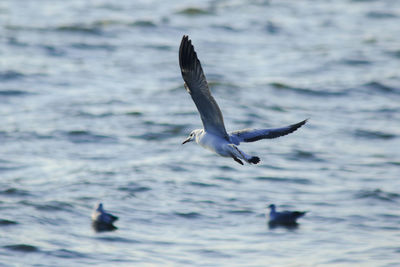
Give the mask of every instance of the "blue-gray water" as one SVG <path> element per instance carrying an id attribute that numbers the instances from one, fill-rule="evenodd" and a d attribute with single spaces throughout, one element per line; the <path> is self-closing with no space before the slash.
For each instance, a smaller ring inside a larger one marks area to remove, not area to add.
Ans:
<path id="1" fill-rule="evenodd" d="M 166 266 L 400 266 L 400 0 L 279 1 L 110 1 L 1 0 L 0 8 L 0 266 Z M 261 158 L 261 164 L 241 166 L 231 159 L 219 157 L 194 144 L 180 145 L 192 129 L 201 127 L 200 119 L 190 97 L 184 89 L 178 63 L 178 49 L 182 34 L 188 34 L 193 41 L 215 97 L 223 111 L 227 129 L 284 126 L 310 117 L 308 124 L 292 134 L 278 139 L 240 145 L 243 150 Z M 280 209 L 309 210 L 297 229 L 268 228 L 265 217 L 266 205 L 274 202 Z M 91 228 L 90 215 L 95 204 L 103 201 L 106 210 L 120 217 L 113 232 L 97 233 Z"/>

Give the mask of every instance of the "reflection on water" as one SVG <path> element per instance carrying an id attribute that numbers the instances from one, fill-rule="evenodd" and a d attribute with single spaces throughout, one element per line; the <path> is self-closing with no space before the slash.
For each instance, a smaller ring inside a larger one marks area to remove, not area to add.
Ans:
<path id="1" fill-rule="evenodd" d="M 295 222 L 297 223 L 284 224 L 281 224 L 273 222 L 268 222 L 268 225 L 269 229 L 274 230 L 272 229 L 280 228 L 284 228 L 290 230 L 295 230 L 299 228 L 299 223 Z"/>

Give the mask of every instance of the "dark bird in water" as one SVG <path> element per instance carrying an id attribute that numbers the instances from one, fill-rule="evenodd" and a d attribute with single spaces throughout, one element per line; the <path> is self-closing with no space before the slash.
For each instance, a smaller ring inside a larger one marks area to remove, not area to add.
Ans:
<path id="1" fill-rule="evenodd" d="M 280 226 L 278 225 L 287 226 L 297 226 L 297 219 L 304 216 L 307 213 L 303 211 L 282 211 L 280 212 L 276 211 L 276 205 L 272 204 L 268 206 L 270 208 L 269 219 L 269 225 L 272 226 Z"/>
<path id="2" fill-rule="evenodd" d="M 237 147 L 242 142 L 252 142 L 264 139 L 275 138 L 289 134 L 295 131 L 307 122 L 306 120 L 287 126 L 279 128 L 263 129 L 246 129 L 235 131 L 228 133 L 225 128 L 222 113 L 217 103 L 211 94 L 207 81 L 198 58 L 191 41 L 188 36 L 184 35 L 181 42 L 179 52 L 179 62 L 185 88 L 192 98 L 200 115 L 203 125 L 203 129 L 197 129 L 192 131 L 188 137 L 182 144 L 193 141 L 205 148 L 210 150 L 221 156 L 231 158 L 243 166 L 242 160 L 248 163 L 255 164 L 259 163 L 260 158 L 256 156 L 252 156 L 247 154 Z"/>
<path id="3" fill-rule="evenodd" d="M 117 229 L 113 224 L 117 219 L 118 221 L 118 217 L 104 211 L 103 204 L 99 203 L 100 204 L 96 205 L 95 209 L 91 216 L 92 220 L 92 225 L 95 230 L 99 232 L 104 231 L 111 231 Z"/>

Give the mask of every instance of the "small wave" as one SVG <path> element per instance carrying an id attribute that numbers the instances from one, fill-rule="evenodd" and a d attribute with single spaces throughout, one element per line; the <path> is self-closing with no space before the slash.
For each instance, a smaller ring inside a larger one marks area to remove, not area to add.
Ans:
<path id="1" fill-rule="evenodd" d="M 261 177 L 256 177 L 253 179 L 260 181 L 266 181 L 277 182 L 286 183 L 303 184 L 311 184 L 311 182 L 309 179 L 301 178 L 289 178 L 279 177 L 263 176 L 259 176 Z"/>
<path id="2" fill-rule="evenodd" d="M 270 110 L 280 112 L 286 112 L 286 109 L 285 108 L 278 105 L 273 105 L 266 107 Z"/>
<path id="3" fill-rule="evenodd" d="M 278 25 L 271 21 L 268 21 L 265 27 L 265 29 L 268 33 L 273 34 L 277 34 L 281 31 L 281 27 L 278 26 Z"/>
<path id="4" fill-rule="evenodd" d="M 20 40 L 16 37 L 12 36 L 14 37 L 8 37 L 8 39 L 7 40 L 9 45 L 17 47 L 28 47 L 29 45 L 28 43 Z"/>
<path id="5" fill-rule="evenodd" d="M 61 249 L 55 251 L 49 252 L 50 255 L 61 258 L 88 258 L 88 255 L 87 255 L 83 253 L 66 249 Z"/>
<path id="6" fill-rule="evenodd" d="M 218 77 L 218 75 L 215 75 L 214 79 L 218 79 L 218 81 L 216 80 L 212 80 L 212 78 L 211 78 L 209 83 L 208 83 L 211 88 L 213 88 L 213 91 L 220 90 L 218 89 L 223 88 L 225 92 L 227 89 L 228 91 L 235 92 L 241 88 L 237 85 L 233 83 L 221 81 L 220 79 L 224 77 Z M 211 76 L 210 74 L 209 76 Z"/>
<path id="7" fill-rule="evenodd" d="M 73 130 L 65 133 L 65 134 L 70 141 L 74 143 L 108 143 L 115 142 L 115 138 L 114 138 L 110 136 L 101 135 L 90 132 L 92 131 L 78 130 Z"/>
<path id="8" fill-rule="evenodd" d="M 371 89 L 376 90 L 383 93 L 400 93 L 400 88 L 397 88 L 386 85 L 380 82 L 373 81 L 363 85 L 366 87 Z"/>
<path id="9" fill-rule="evenodd" d="M 11 70 L 8 70 L 0 72 L 0 81 L 4 81 L 15 80 L 23 78 L 25 75 L 22 73 L 17 71 Z"/>
<path id="10" fill-rule="evenodd" d="M 73 209 L 73 205 L 70 204 L 65 202 L 57 201 L 50 201 L 52 202 L 47 202 L 49 203 L 35 205 L 35 208 L 39 210 L 48 211 L 69 211 Z"/>
<path id="11" fill-rule="evenodd" d="M 359 59 L 355 58 L 353 59 L 349 58 L 351 59 L 343 59 L 342 62 L 343 63 L 347 65 L 355 66 L 362 65 L 368 65 L 372 63 L 371 61 L 364 59 Z"/>
<path id="12" fill-rule="evenodd" d="M 167 131 L 163 132 L 155 132 L 151 133 L 151 132 L 140 135 L 134 136 L 131 137 L 136 138 L 151 141 L 165 140 L 166 139 L 174 137 L 175 136 Z"/>
<path id="13" fill-rule="evenodd" d="M 232 25 L 222 24 L 214 24 L 210 26 L 216 29 L 220 29 L 226 31 L 235 32 L 239 32 L 240 30 L 236 28 L 235 29 Z"/>
<path id="14" fill-rule="evenodd" d="M 160 131 L 150 132 L 150 131 L 146 133 L 139 135 L 133 136 L 131 137 L 135 138 L 154 141 L 159 140 L 163 140 L 176 137 L 177 135 L 184 134 L 186 129 L 187 129 L 187 125 L 180 125 L 162 124 L 158 124 L 150 121 L 146 121 L 148 122 L 144 122 L 148 125 L 152 125 L 165 126 Z"/>
<path id="15" fill-rule="evenodd" d="M 9 137 L 9 134 L 7 132 L 1 131 L 0 132 L 0 140 L 3 141 Z"/>
<path id="16" fill-rule="evenodd" d="M 225 165 L 220 165 L 219 168 L 220 170 L 227 171 L 233 171 L 236 169 L 232 167 L 233 166 Z"/>
<path id="17" fill-rule="evenodd" d="M 205 183 L 199 182 L 188 182 L 188 184 L 193 186 L 200 187 L 218 187 L 218 185 L 214 184 Z"/>
<path id="18" fill-rule="evenodd" d="M 329 91 L 325 90 L 321 90 L 319 91 L 307 88 L 303 88 L 291 86 L 287 84 L 279 82 L 271 82 L 273 83 L 269 83 L 269 85 L 276 89 L 283 90 L 291 91 L 297 93 L 308 95 L 319 96 L 341 96 L 346 94 L 344 91 L 342 92 Z"/>
<path id="19" fill-rule="evenodd" d="M 126 24 L 123 21 L 110 19 L 102 19 L 94 21 L 88 25 L 92 25 L 96 27 L 105 27 L 113 25 L 119 25 Z"/>
<path id="20" fill-rule="evenodd" d="M 380 11 L 371 11 L 366 14 L 366 15 L 368 18 L 379 19 L 396 18 L 397 17 L 396 14 L 390 12 Z"/>
<path id="21" fill-rule="evenodd" d="M 97 44 L 79 43 L 74 43 L 70 45 L 73 48 L 83 50 L 101 50 L 112 51 L 116 50 L 116 46 L 108 44 Z"/>
<path id="22" fill-rule="evenodd" d="M 206 256 L 208 258 L 231 258 L 235 256 L 225 253 L 216 250 L 210 249 L 201 249 L 199 250 L 194 250 L 193 252 L 202 254 Z"/>
<path id="23" fill-rule="evenodd" d="M 320 162 L 324 161 L 324 160 L 320 158 L 314 153 L 309 151 L 299 150 L 295 150 L 294 152 L 288 155 L 288 158 L 292 160 L 296 160 L 313 161 Z"/>
<path id="24" fill-rule="evenodd" d="M 54 29 L 57 31 L 64 32 L 79 33 L 97 35 L 101 35 L 102 33 L 101 27 L 100 26 L 101 24 L 94 23 L 90 25 L 78 24 L 65 25 L 59 26 Z"/>
<path id="25" fill-rule="evenodd" d="M 241 181 L 230 177 L 226 177 L 220 176 L 219 177 L 215 177 L 214 179 L 223 181 L 227 181 L 239 184 L 240 182 L 241 184 Z M 220 169 L 225 169 L 222 167 L 224 166 L 220 167 Z M 230 168 L 229 170 L 231 170 Z"/>
<path id="26" fill-rule="evenodd" d="M 148 20 L 139 20 L 135 21 L 131 23 L 129 23 L 129 26 L 138 27 L 154 27 L 158 26 L 152 21 Z"/>
<path id="27" fill-rule="evenodd" d="M 59 32 L 76 33 L 85 34 L 100 35 L 103 33 L 101 25 L 103 24 L 96 22 L 88 24 L 69 24 L 52 27 L 30 26 L 12 25 L 8 25 L 4 26 L 9 30 L 16 31 L 27 31 L 32 32 L 30 31 L 45 32 L 52 32 L 54 31 Z"/>
<path id="28" fill-rule="evenodd" d="M 143 116 L 143 112 L 137 111 L 132 111 L 124 113 L 129 116 Z"/>
<path id="29" fill-rule="evenodd" d="M 24 244 L 16 244 L 14 245 L 9 245 L 3 246 L 3 248 L 15 251 L 22 252 L 37 252 L 41 250 L 37 247 L 32 245 Z"/>
<path id="30" fill-rule="evenodd" d="M 177 12 L 177 14 L 181 14 L 189 16 L 207 15 L 211 15 L 212 13 L 212 12 L 206 9 L 204 9 L 196 7 L 188 7 L 183 9 L 182 9 Z"/>
<path id="31" fill-rule="evenodd" d="M 172 46 L 164 44 L 149 44 L 145 46 L 148 48 L 149 48 L 162 51 L 172 51 L 174 48 Z"/>
<path id="32" fill-rule="evenodd" d="M 43 49 L 48 55 L 53 56 L 64 56 L 66 53 L 67 52 L 63 49 L 50 45 L 40 45 L 39 47 Z"/>
<path id="33" fill-rule="evenodd" d="M 150 191 L 151 189 L 150 187 L 134 185 L 133 186 L 129 185 L 127 186 L 122 186 L 118 188 L 118 190 L 133 193 L 137 193 Z"/>
<path id="34" fill-rule="evenodd" d="M 227 212 L 231 214 L 253 214 L 254 212 L 252 210 L 248 209 L 238 209 L 234 210 L 228 210 Z"/>
<path id="35" fill-rule="evenodd" d="M 14 225 L 18 224 L 18 222 L 10 220 L 4 219 L 0 219 L 0 226 L 5 226 Z"/>
<path id="36" fill-rule="evenodd" d="M 0 96 L 21 96 L 29 94 L 28 92 L 20 90 L 0 90 Z M 0 78 L 1 80 L 1 76 Z"/>
<path id="37" fill-rule="evenodd" d="M 398 59 L 400 59 L 400 50 L 390 50 L 392 51 L 388 51 L 388 55 L 389 54 Z"/>
<path id="38" fill-rule="evenodd" d="M 108 117 L 116 115 L 115 114 L 111 112 L 102 112 L 98 113 L 83 111 L 79 111 L 75 113 L 76 115 L 81 117 L 96 118 L 103 118 Z"/>
<path id="39" fill-rule="evenodd" d="M 15 196 L 29 196 L 31 195 L 28 191 L 19 189 L 17 188 L 10 188 L 0 191 L 0 195 Z"/>
<path id="40" fill-rule="evenodd" d="M 26 167 L 26 165 L 21 165 L 20 163 L 4 160 L 0 159 L 0 172 L 7 171 L 9 171 L 21 169 Z M 0 141 L 1 139 L 1 138 L 5 137 L 4 135 L 3 137 L 1 131 L 0 133 Z M 3 191 L 0 191 L 0 195 L 1 193 Z"/>
<path id="41" fill-rule="evenodd" d="M 174 214 L 180 217 L 188 219 L 196 219 L 202 216 L 201 215 L 201 214 L 196 212 L 175 212 Z"/>
<path id="42" fill-rule="evenodd" d="M 354 134 L 357 138 L 358 137 L 369 139 L 381 139 L 386 140 L 393 139 L 397 137 L 395 134 L 388 133 L 380 131 L 364 130 L 358 129 L 360 130 L 356 130 Z"/>
<path id="43" fill-rule="evenodd" d="M 31 31 L 46 32 L 50 32 L 57 31 L 55 32 L 75 33 L 82 34 L 99 35 L 103 35 L 108 27 L 113 26 L 120 26 L 147 27 L 157 27 L 156 23 L 150 20 L 144 20 L 128 21 L 120 20 L 100 19 L 102 20 L 97 20 L 86 23 L 70 23 L 48 27 L 42 26 L 20 25 L 6 25 L 5 28 L 12 31 Z"/>
<path id="44" fill-rule="evenodd" d="M 50 201 L 43 203 L 35 203 L 31 201 L 24 200 L 19 202 L 19 204 L 25 205 L 27 206 L 31 206 L 39 210 L 48 211 L 72 211 L 73 209 L 73 205 L 66 202 L 58 201 Z"/>
<path id="45" fill-rule="evenodd" d="M 43 134 L 35 132 L 14 131 L 12 132 L 1 132 L 0 130 L 0 138 L 8 139 L 13 140 L 22 140 L 26 141 L 29 140 L 46 139 L 50 139 L 54 137 L 51 135 Z M 14 168 L 20 168 L 21 166 L 17 167 Z"/>
<path id="46" fill-rule="evenodd" d="M 386 192 L 380 189 L 375 189 L 373 190 L 363 190 L 357 193 L 356 193 L 355 197 L 359 199 L 371 198 L 374 199 L 379 200 L 392 202 L 397 200 L 400 199 L 400 194 L 396 193 L 388 192 Z"/>

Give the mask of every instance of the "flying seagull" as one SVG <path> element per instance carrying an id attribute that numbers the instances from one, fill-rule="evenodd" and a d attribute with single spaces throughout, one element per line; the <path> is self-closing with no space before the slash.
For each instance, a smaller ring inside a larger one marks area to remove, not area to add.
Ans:
<path id="1" fill-rule="evenodd" d="M 117 219 L 118 221 L 118 217 L 106 212 L 105 211 L 102 203 L 98 203 L 100 204 L 96 205 L 95 209 L 91 216 L 92 220 L 92 224 L 93 228 L 97 231 L 111 231 L 117 229 L 113 224 Z"/>
<path id="2" fill-rule="evenodd" d="M 286 225 L 288 226 L 293 225 L 297 225 L 297 219 L 304 216 L 307 212 L 293 211 L 284 211 L 280 212 L 276 211 L 276 205 L 272 204 L 268 206 L 270 208 L 269 219 L 269 223 L 271 226 L 280 225 Z"/>
<path id="3" fill-rule="evenodd" d="M 203 125 L 203 129 L 197 129 L 192 131 L 188 137 L 182 144 L 193 141 L 205 148 L 210 150 L 224 157 L 230 157 L 243 166 L 242 160 L 248 163 L 256 164 L 260 161 L 259 157 L 247 155 L 237 147 L 241 142 L 252 142 L 264 139 L 275 138 L 289 134 L 293 132 L 306 123 L 306 120 L 285 127 L 268 129 L 244 129 L 227 133 L 220 108 L 211 94 L 206 78 L 204 74 L 199 60 L 189 37 L 184 35 L 181 42 L 179 52 L 179 61 L 185 88 L 191 96 L 200 114 Z"/>

